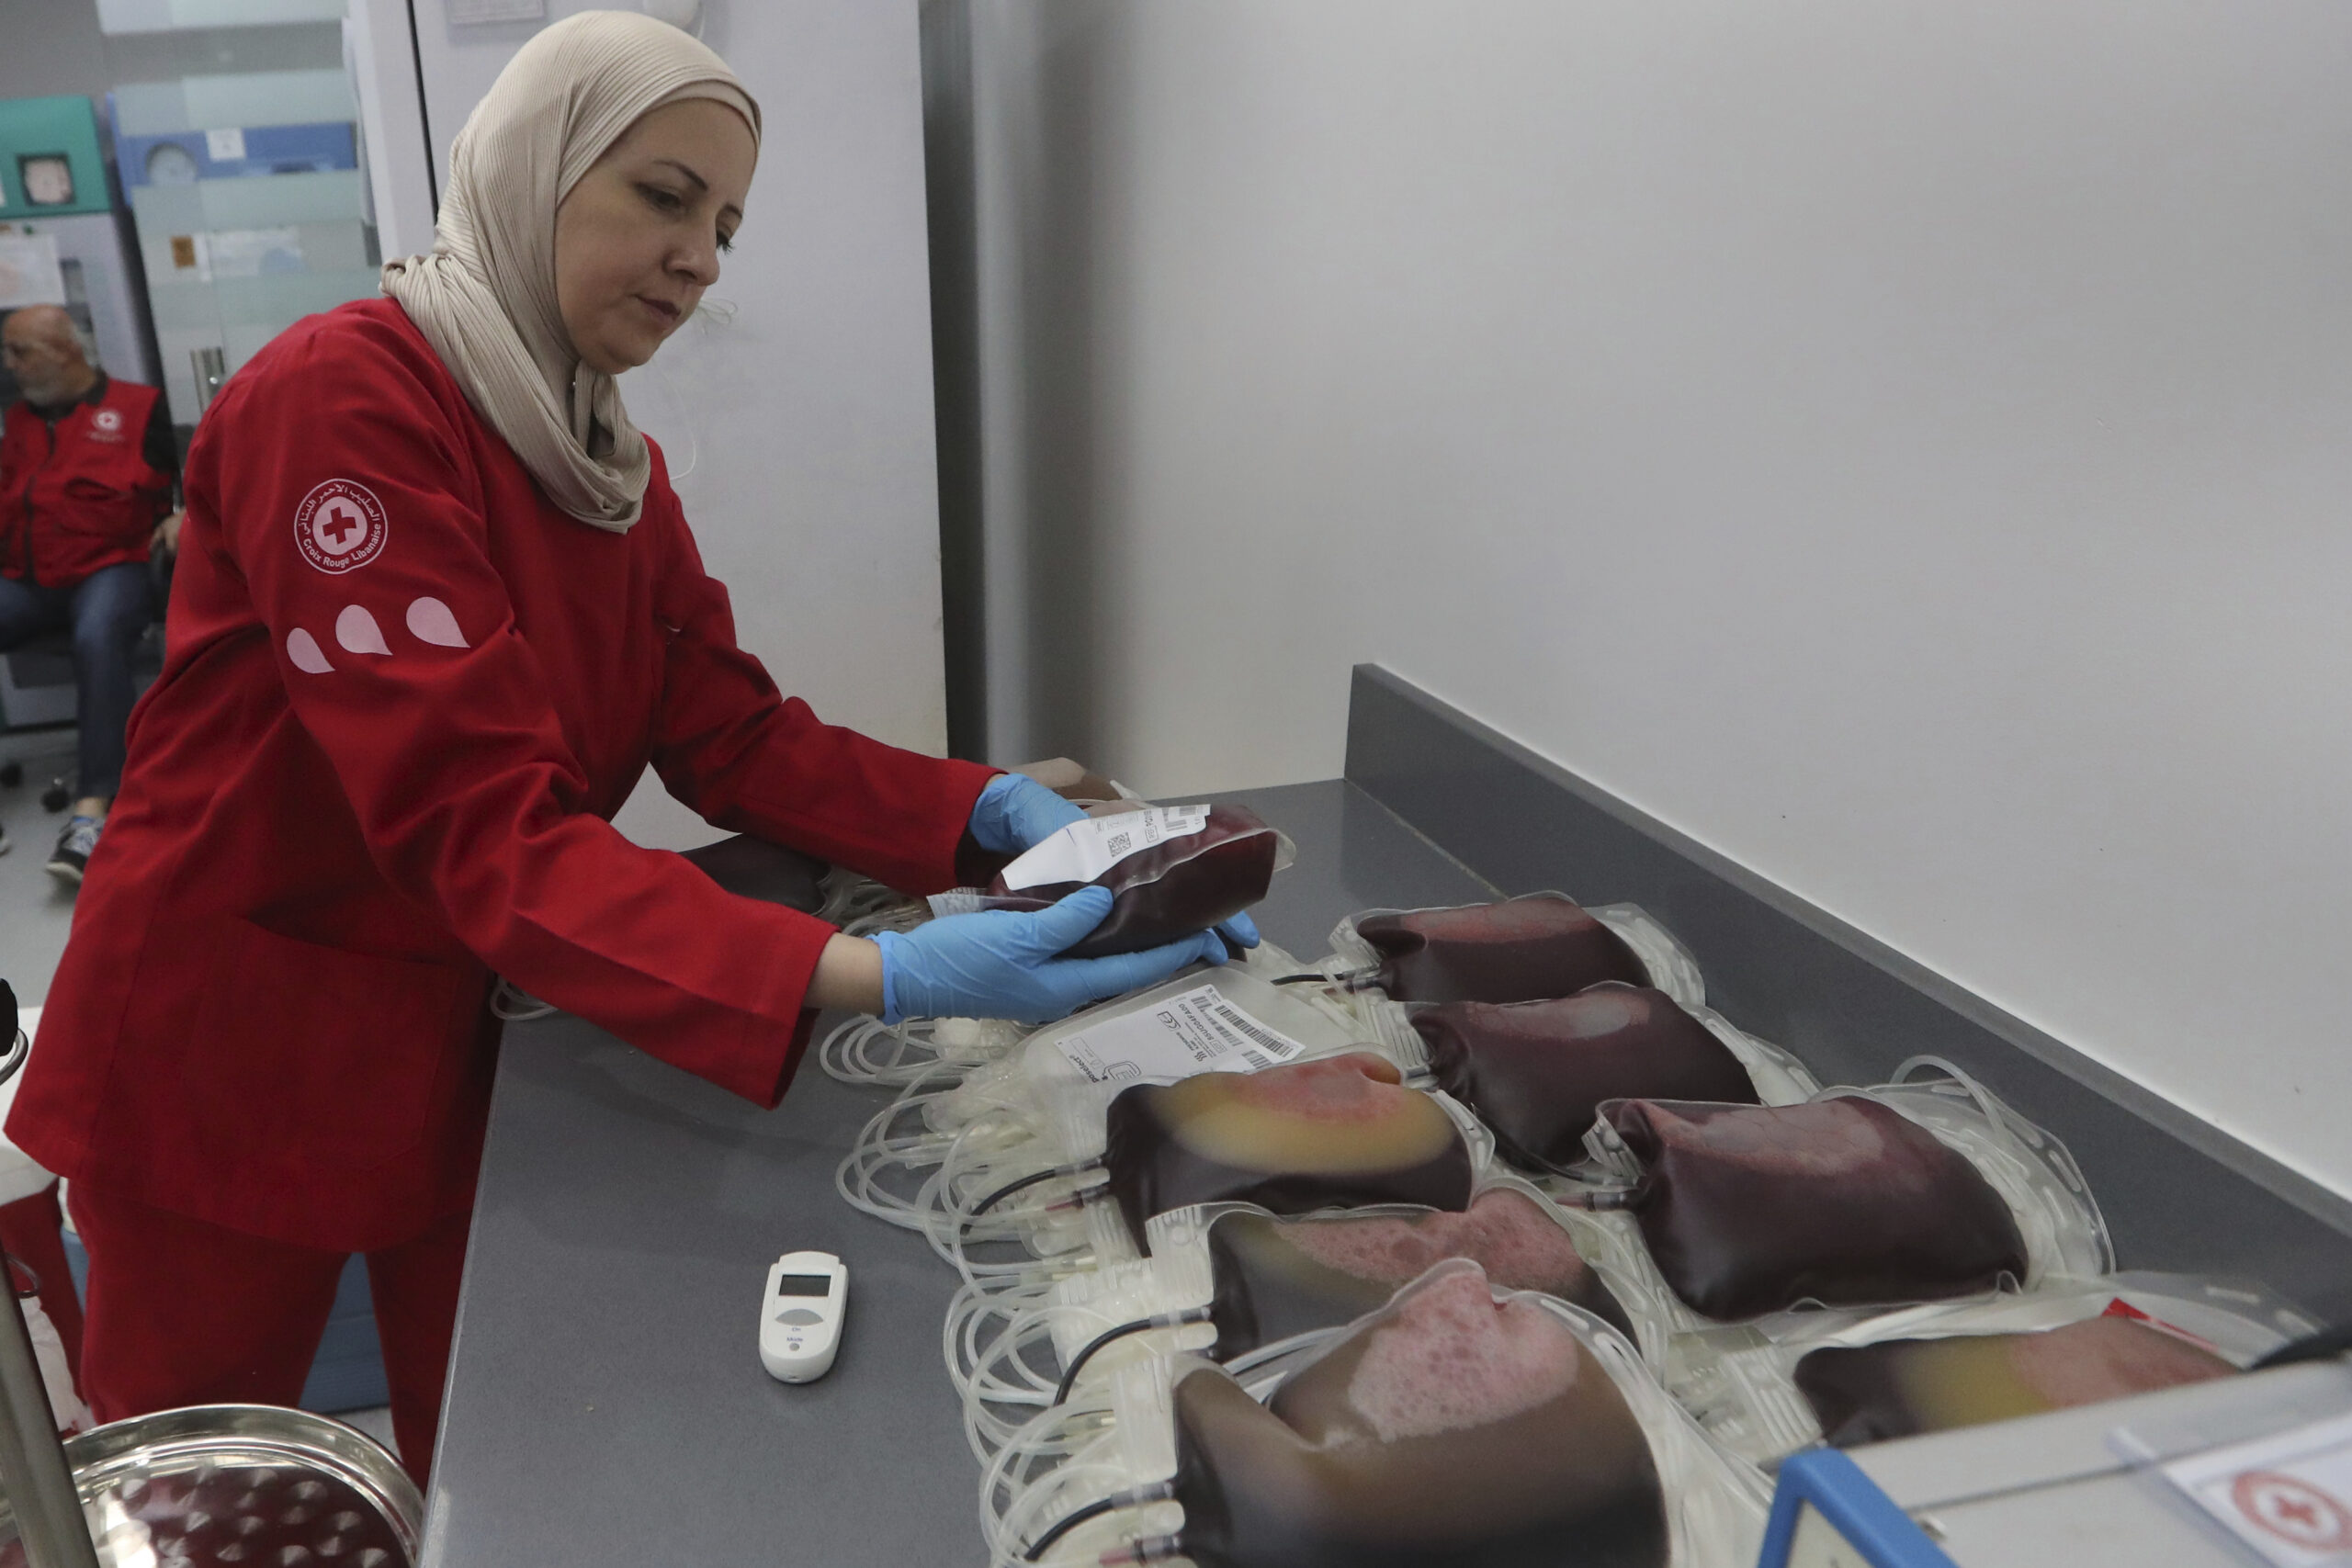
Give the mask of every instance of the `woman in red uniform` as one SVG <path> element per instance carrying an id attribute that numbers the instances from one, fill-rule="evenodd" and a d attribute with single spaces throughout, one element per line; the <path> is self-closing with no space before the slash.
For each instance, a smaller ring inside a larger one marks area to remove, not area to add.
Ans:
<path id="1" fill-rule="evenodd" d="M 915 892 L 953 886 L 976 856 L 1015 853 L 1078 814 L 1027 779 L 899 750 L 821 723 L 736 645 L 726 591 L 706 574 L 657 451 L 630 425 L 612 377 L 643 362 L 694 310 L 740 220 L 757 151 L 758 110 L 715 53 L 644 17 L 594 12 L 548 28 L 523 49 L 458 139 L 433 254 L 386 267 L 387 295 L 298 323 L 253 359 L 219 395 L 192 449 L 167 669 L 131 720 L 128 774 L 95 860 L 7 1134 L 71 1184 L 70 1205 L 92 1259 L 83 1386 L 100 1420 L 212 1400 L 295 1401 L 348 1253 L 367 1254 L 400 1444 L 420 1476 L 433 1441 L 499 1030 L 484 1005 L 495 975 L 760 1104 L 775 1105 L 794 1074 L 816 1008 L 1046 1019 L 1219 954 L 1213 935 L 1114 960 L 1057 959 L 1108 911 L 1099 888 L 1041 913 L 959 916 L 876 944 L 792 911 L 729 896 L 677 855 L 634 847 L 608 824 L 648 765 L 710 823 L 781 841 Z"/>

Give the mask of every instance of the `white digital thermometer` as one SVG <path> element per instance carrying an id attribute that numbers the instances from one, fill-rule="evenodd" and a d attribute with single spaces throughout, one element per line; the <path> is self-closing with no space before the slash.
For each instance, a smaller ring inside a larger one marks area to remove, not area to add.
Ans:
<path id="1" fill-rule="evenodd" d="M 831 1370 L 838 1348 L 846 1303 L 847 1269 L 837 1256 L 815 1250 L 785 1254 L 768 1270 L 761 1317 L 758 1348 L 765 1370 L 775 1378 L 788 1382 L 810 1382 Z"/>

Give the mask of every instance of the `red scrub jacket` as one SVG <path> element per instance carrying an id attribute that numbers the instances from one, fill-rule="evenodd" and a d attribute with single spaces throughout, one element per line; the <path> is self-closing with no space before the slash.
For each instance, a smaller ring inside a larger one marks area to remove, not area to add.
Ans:
<path id="1" fill-rule="evenodd" d="M 670 791 L 718 827 L 761 834 L 918 893 L 953 886 L 958 843 L 989 769 L 902 751 L 820 722 L 737 646 L 727 592 L 705 572 L 658 452 L 641 520 L 625 536 L 592 528 L 549 505 L 396 303 L 374 299 L 299 322 L 239 371 L 207 413 L 187 468 L 188 512 L 169 615 L 166 669 L 130 721 L 130 768 L 92 864 L 6 1134 L 48 1168 L 98 1189 L 265 1237 L 351 1251 L 393 1245 L 471 1203 L 500 1032 L 484 1006 L 494 975 L 763 1106 L 780 1100 L 808 1040 L 805 992 L 831 926 L 723 892 L 678 855 L 633 846 L 608 824 L 650 761 Z M 807 526 L 781 497 L 768 527 Z"/>

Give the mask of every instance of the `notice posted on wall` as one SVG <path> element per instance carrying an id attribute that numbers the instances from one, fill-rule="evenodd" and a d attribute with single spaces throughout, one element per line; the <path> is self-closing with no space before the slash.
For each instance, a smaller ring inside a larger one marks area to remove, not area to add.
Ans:
<path id="1" fill-rule="evenodd" d="M 1061 1039 L 1057 1044 L 1069 1060 L 1094 1082 L 1168 1081 L 1208 1071 L 1253 1071 L 1292 1060 L 1307 1048 L 1236 1005 L 1213 985 L 1204 984 L 1143 1010 L 1110 1019 Z"/>
<path id="2" fill-rule="evenodd" d="M 2277 1568 L 2342 1568 L 2352 1563 L 2352 1416 L 2311 1424 L 2271 1437 L 2200 1452 L 2160 1466 L 2165 1476 L 2223 1527 Z"/>
<path id="3" fill-rule="evenodd" d="M 43 304 L 63 305 L 68 301 L 62 264 L 55 236 L 44 233 L 0 234 L 0 311 Z"/>

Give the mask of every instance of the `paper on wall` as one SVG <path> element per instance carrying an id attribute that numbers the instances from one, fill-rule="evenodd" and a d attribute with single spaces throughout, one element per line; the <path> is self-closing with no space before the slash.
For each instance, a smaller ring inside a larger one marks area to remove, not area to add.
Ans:
<path id="1" fill-rule="evenodd" d="M 13 310 L 38 304 L 65 305 L 67 297 L 56 237 L 44 233 L 27 234 L 0 234 L 0 310 Z"/>

